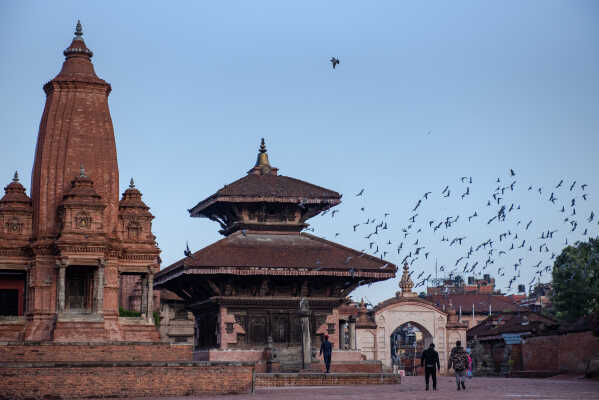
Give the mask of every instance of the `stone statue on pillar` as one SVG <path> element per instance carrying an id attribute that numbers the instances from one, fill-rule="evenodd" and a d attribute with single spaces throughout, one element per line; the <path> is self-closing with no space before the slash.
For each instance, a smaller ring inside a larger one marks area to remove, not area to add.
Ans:
<path id="1" fill-rule="evenodd" d="M 300 318 L 302 335 L 302 365 L 303 369 L 308 369 L 312 362 L 312 356 L 310 326 L 310 320 L 309 322 L 310 312 L 308 302 L 305 298 L 301 298 L 299 305 L 299 311 L 298 313 Z"/>

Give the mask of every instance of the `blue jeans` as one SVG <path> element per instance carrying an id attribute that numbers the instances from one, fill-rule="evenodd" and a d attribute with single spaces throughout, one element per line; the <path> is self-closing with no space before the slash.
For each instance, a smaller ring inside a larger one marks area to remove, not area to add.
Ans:
<path id="1" fill-rule="evenodd" d="M 464 382 L 465 370 L 454 370 L 455 373 L 456 383 L 459 387 L 460 384 L 464 384 Z"/>

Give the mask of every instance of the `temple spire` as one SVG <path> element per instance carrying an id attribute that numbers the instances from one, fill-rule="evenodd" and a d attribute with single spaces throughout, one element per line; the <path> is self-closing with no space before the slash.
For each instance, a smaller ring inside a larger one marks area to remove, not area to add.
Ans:
<path id="1" fill-rule="evenodd" d="M 80 57 L 85 58 L 89 60 L 93 56 L 93 52 L 88 49 L 82 37 L 83 35 L 83 31 L 82 26 L 79 20 L 78 20 L 74 34 L 74 37 L 69 47 L 65 49 L 63 53 L 67 59 L 74 57 Z"/>
<path id="2" fill-rule="evenodd" d="M 84 178 L 82 177 L 87 177 L 83 164 L 81 164 L 80 167 L 80 172 L 79 177 Z"/>
<path id="3" fill-rule="evenodd" d="M 18 171 L 15 171 L 14 176 L 12 180 L 14 182 L 19 182 L 19 180 Z"/>
<path id="4" fill-rule="evenodd" d="M 270 168 L 270 163 L 269 163 L 267 151 L 264 138 L 262 138 L 259 150 L 259 152 L 255 166 L 257 167 L 261 167 L 266 166 Z"/>
<path id="5" fill-rule="evenodd" d="M 83 33 L 82 26 L 80 22 L 80 20 L 77 21 L 76 30 L 74 34 L 75 35 L 74 40 L 83 40 L 82 37 Z"/>
<path id="6" fill-rule="evenodd" d="M 129 188 L 135 188 L 135 185 L 133 177 L 132 179 L 131 177 L 130 182 Z"/>
<path id="7" fill-rule="evenodd" d="M 412 287 L 413 289 L 414 284 L 410 276 L 408 263 L 406 262 L 403 267 L 403 273 L 400 281 L 399 286 L 402 292 L 397 294 L 401 297 L 412 297 L 416 296 L 416 293 L 412 292 Z"/>
<path id="8" fill-rule="evenodd" d="M 270 175 L 277 175 L 277 168 L 271 167 L 268 157 L 267 151 L 264 138 L 262 138 L 260 146 L 259 151 L 255 165 L 247 174 Z"/>

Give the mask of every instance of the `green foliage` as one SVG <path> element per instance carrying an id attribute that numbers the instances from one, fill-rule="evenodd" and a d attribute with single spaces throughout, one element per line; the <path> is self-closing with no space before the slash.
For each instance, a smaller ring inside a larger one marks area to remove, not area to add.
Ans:
<path id="1" fill-rule="evenodd" d="M 121 307 L 119 307 L 119 316 L 122 317 L 140 317 L 141 315 L 141 313 L 136 311 L 126 310 Z"/>
<path id="2" fill-rule="evenodd" d="M 155 325 L 158 326 L 160 325 L 160 316 L 158 312 L 154 311 L 153 313 L 153 317 Z"/>
<path id="3" fill-rule="evenodd" d="M 583 316 L 599 311 L 599 240 L 590 238 L 589 242 L 577 242 L 575 246 L 567 246 L 556 259 L 553 269 L 553 293 L 552 302 L 558 318 L 568 321 L 573 321 Z"/>

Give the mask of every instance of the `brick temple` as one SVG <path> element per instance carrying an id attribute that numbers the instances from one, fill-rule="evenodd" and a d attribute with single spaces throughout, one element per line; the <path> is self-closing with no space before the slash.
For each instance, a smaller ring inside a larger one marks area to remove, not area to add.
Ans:
<path id="1" fill-rule="evenodd" d="M 119 174 L 114 133 L 108 103 L 111 86 L 96 75 L 91 59 L 93 54 L 82 39 L 82 28 L 78 22 L 74 39 L 64 52 L 65 60 L 59 74 L 43 86 L 46 96 L 46 103 L 40 123 L 29 198 L 16 173 L 0 202 L 0 341 L 8 342 L 81 342 L 158 341 L 158 332 L 152 319 L 153 299 L 153 276 L 159 269 L 159 250 L 151 230 L 153 217 L 133 181 L 119 200 Z M 127 275 L 137 275 L 142 281 L 142 299 L 138 318 L 119 318 L 119 289 L 121 280 Z"/>
<path id="2" fill-rule="evenodd" d="M 346 318 L 338 313 L 349 293 L 360 285 L 395 277 L 396 267 L 385 261 L 304 232 L 308 219 L 341 203 L 341 194 L 304 181 L 278 174 L 278 169 L 270 165 L 265 144 L 262 139 L 256 163 L 244 177 L 222 188 L 189 210 L 191 217 L 207 218 L 218 223 L 224 238 L 180 260 L 155 275 L 156 288 L 166 288 L 184 299 L 186 307 L 193 312 L 195 319 L 195 359 L 261 361 L 271 353 L 283 369 L 294 370 L 309 368 L 324 334 L 329 335 L 335 349 L 334 360 L 359 361 L 362 357 L 356 346 L 356 320 L 352 317 Z"/>

